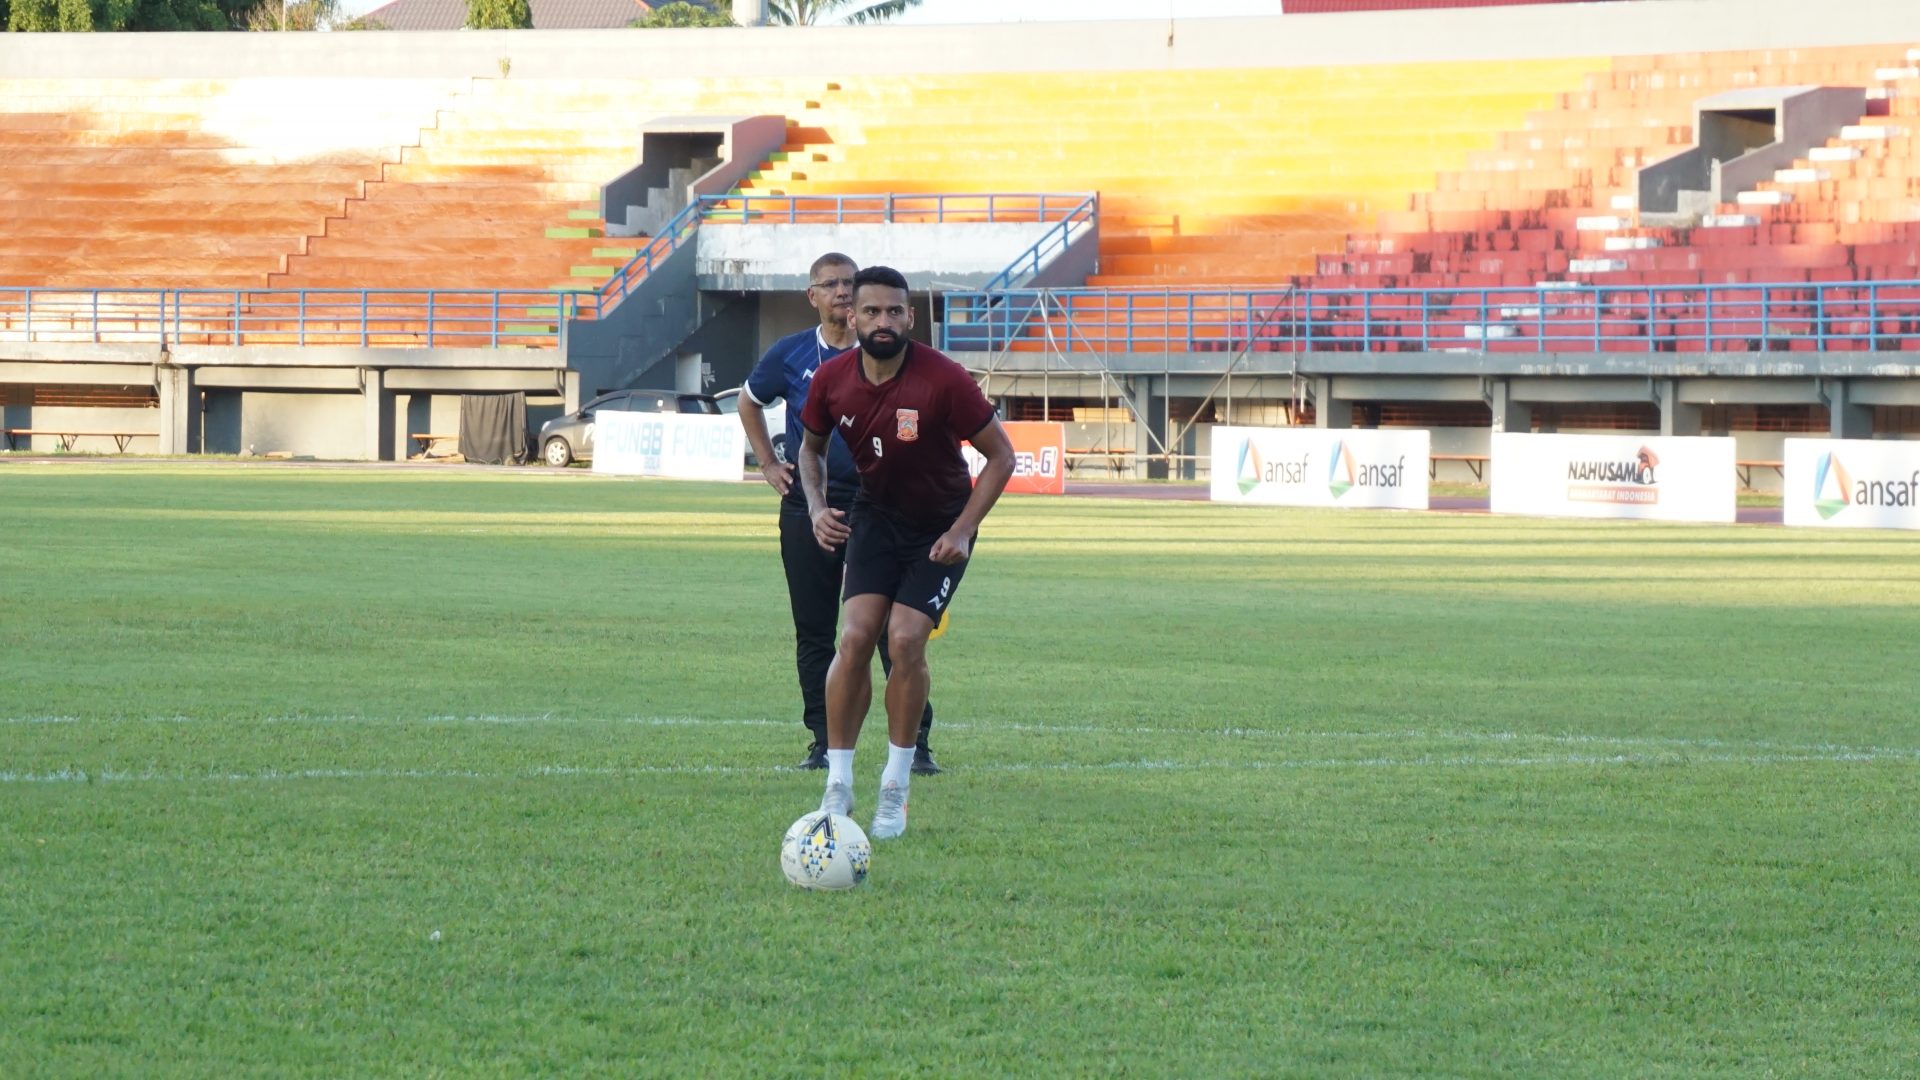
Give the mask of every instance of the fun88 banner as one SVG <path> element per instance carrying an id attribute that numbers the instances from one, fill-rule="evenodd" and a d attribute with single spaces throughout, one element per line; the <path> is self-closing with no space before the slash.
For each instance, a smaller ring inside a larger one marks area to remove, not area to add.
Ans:
<path id="1" fill-rule="evenodd" d="M 1056 422 L 1007 421 L 1002 423 L 1015 450 L 1015 470 L 1006 492 L 1064 495 L 1065 463 L 1065 424 Z M 962 451 L 972 477 L 977 481 L 986 459 L 968 443 L 962 443 Z"/>
<path id="2" fill-rule="evenodd" d="M 744 472 L 745 438 L 743 428 L 733 416 L 720 415 L 614 412 L 603 410 L 597 414 L 592 471 L 602 474 L 741 481 Z"/>

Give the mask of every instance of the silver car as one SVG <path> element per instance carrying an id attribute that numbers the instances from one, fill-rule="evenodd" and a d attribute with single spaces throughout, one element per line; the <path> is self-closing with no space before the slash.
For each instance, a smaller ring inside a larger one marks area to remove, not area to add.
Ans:
<path id="1" fill-rule="evenodd" d="M 764 408 L 763 414 L 776 459 L 782 462 L 790 462 L 786 441 L 786 403 L 783 398 Z M 740 388 L 732 388 L 714 396 L 721 412 L 730 415 L 737 415 L 739 408 Z M 749 468 L 757 468 L 759 464 L 750 442 L 746 452 L 746 463 Z"/>
<path id="2" fill-rule="evenodd" d="M 549 466 L 564 467 L 575 461 L 591 461 L 596 416 L 600 411 L 651 412 L 673 412 L 693 414 L 719 414 L 720 408 L 711 395 L 661 390 L 634 389 L 615 391 L 598 396 L 584 404 L 578 411 L 555 418 L 542 426 L 538 438 L 542 459 Z"/>

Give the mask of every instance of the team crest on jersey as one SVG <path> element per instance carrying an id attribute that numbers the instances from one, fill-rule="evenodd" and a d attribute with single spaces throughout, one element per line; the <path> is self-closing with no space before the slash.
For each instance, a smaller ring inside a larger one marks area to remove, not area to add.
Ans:
<path id="1" fill-rule="evenodd" d="M 897 428 L 896 437 L 900 442 L 909 442 L 916 441 L 918 437 L 919 425 L 918 411 L 914 409 L 896 409 Z"/>

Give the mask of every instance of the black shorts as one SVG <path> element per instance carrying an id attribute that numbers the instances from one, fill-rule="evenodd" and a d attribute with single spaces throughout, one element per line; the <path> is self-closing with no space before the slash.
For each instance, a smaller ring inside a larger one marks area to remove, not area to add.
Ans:
<path id="1" fill-rule="evenodd" d="M 851 534 L 846 546 L 843 600 L 859 595 L 879 594 L 925 614 L 937 625 L 955 593 L 970 560 L 947 566 L 929 560 L 929 548 L 946 530 L 917 530 L 876 511 L 856 508 L 851 517 Z"/>

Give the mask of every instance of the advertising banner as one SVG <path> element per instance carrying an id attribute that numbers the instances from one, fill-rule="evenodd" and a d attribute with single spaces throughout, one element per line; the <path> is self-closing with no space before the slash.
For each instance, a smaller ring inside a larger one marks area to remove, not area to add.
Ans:
<path id="1" fill-rule="evenodd" d="M 1420 429 L 1386 429 L 1265 428 L 1214 426 L 1212 430 L 1211 497 L 1213 501 L 1301 506 L 1424 509 L 1428 508 L 1430 433 Z"/>
<path id="2" fill-rule="evenodd" d="M 725 415 L 599 411 L 596 416 L 592 469 L 597 473 L 632 476 L 649 476 L 739 481 L 744 474 L 745 434 L 737 418 Z"/>
<path id="3" fill-rule="evenodd" d="M 1492 512 L 1509 514 L 1731 523 L 1735 520 L 1735 444 L 1732 438 L 1496 433 L 1492 435 Z"/>
<path id="4" fill-rule="evenodd" d="M 1064 494 L 1065 470 L 1065 425 L 1057 422 L 1005 421 L 1003 425 L 1015 450 L 1015 472 L 1006 489 L 1009 493 Z M 963 442 L 962 451 L 971 474 L 977 481 L 986 459 L 969 444 Z"/>
<path id="5" fill-rule="evenodd" d="M 1920 442 L 1900 441 L 1808 439 L 1785 439 L 1783 501 L 1785 525 L 1839 528 L 1920 529 Z"/>

